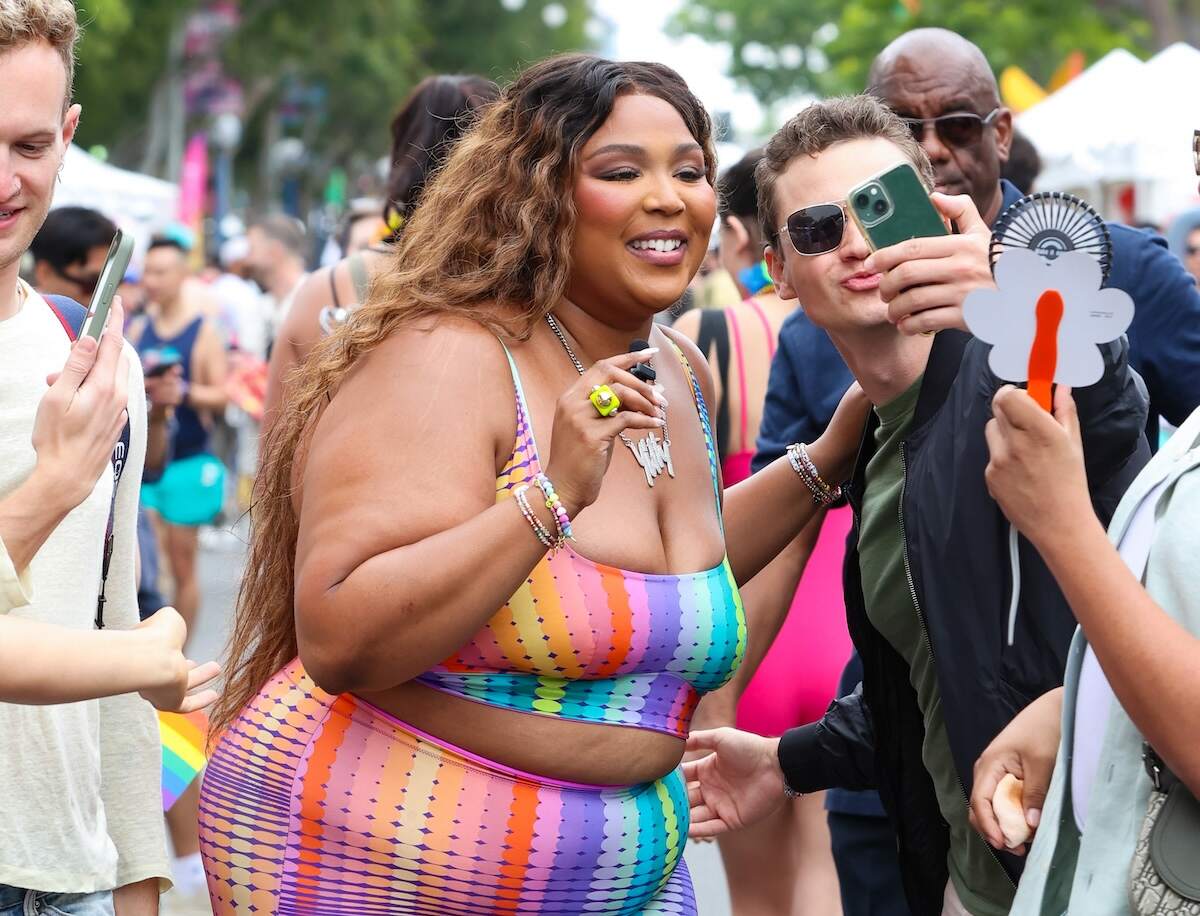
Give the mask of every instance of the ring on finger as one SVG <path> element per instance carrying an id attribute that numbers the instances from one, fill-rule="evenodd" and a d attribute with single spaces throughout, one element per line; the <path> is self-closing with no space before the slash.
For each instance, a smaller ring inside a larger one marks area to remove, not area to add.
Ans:
<path id="1" fill-rule="evenodd" d="M 607 417 L 618 411 L 621 405 L 620 400 L 610 386 L 605 385 L 594 385 L 588 397 L 600 417 Z"/>

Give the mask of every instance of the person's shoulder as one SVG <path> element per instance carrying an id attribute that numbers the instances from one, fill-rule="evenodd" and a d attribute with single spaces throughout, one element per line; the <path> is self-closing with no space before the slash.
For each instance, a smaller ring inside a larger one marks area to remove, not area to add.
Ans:
<path id="1" fill-rule="evenodd" d="M 707 359 L 692 339 L 677 327 L 669 326 L 659 326 L 663 332 L 683 353 L 690 363 L 697 368 L 702 367 L 707 371 Z"/>
<path id="2" fill-rule="evenodd" d="M 428 380 L 437 379 L 439 388 L 456 388 L 455 379 L 475 385 L 483 375 L 497 374 L 502 369 L 507 375 L 507 361 L 501 337 L 477 321 L 456 315 L 440 315 L 403 325 L 363 359 L 363 369 L 370 373 L 392 376 L 405 384 L 425 384 Z"/>
<path id="3" fill-rule="evenodd" d="M 1157 268 L 1176 266 L 1180 272 L 1185 272 L 1182 263 L 1170 253 L 1167 242 L 1159 233 L 1146 229 L 1141 229 L 1117 222 L 1106 222 L 1106 226 L 1112 246 L 1112 263 L 1109 276 L 1109 285 L 1121 288 L 1135 287 L 1159 279 L 1145 274 L 1148 261 L 1158 261 Z"/>

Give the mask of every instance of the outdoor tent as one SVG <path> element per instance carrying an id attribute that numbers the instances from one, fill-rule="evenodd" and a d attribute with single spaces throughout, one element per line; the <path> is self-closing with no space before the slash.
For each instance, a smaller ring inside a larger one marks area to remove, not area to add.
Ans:
<path id="1" fill-rule="evenodd" d="M 1075 192 L 1090 201 L 1108 217 L 1117 217 L 1116 195 L 1124 188 L 1134 188 L 1134 218 L 1161 223 L 1196 201 L 1196 182 L 1190 153 L 1192 129 L 1200 126 L 1200 99 L 1191 88 L 1200 83 L 1200 51 L 1181 42 L 1166 49 L 1144 64 L 1124 50 L 1114 50 L 1070 83 L 1019 117 L 1016 123 L 1038 149 L 1044 164 L 1037 188 Z"/>
<path id="2" fill-rule="evenodd" d="M 102 212 L 127 231 L 133 233 L 141 250 L 152 234 L 175 220 L 178 206 L 178 187 L 171 183 L 135 172 L 124 170 L 103 162 L 73 145 L 67 150 L 60 183 L 56 188 L 53 203 L 54 207 L 71 205 L 89 207 Z"/>

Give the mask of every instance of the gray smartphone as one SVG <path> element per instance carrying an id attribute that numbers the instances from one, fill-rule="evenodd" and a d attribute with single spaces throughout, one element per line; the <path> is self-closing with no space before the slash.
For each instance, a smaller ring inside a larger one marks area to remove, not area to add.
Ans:
<path id="1" fill-rule="evenodd" d="M 89 308 L 80 333 L 80 337 L 87 335 L 98 341 L 103 332 L 114 297 L 126 273 L 133 251 L 133 239 L 119 228 L 112 242 L 90 303 Z"/>
<path id="2" fill-rule="evenodd" d="M 873 251 L 888 247 L 915 237 L 935 237 L 949 234 L 945 223 L 930 199 L 927 191 L 913 167 L 906 162 L 887 169 L 850 190 L 847 199 L 849 211 Z"/>

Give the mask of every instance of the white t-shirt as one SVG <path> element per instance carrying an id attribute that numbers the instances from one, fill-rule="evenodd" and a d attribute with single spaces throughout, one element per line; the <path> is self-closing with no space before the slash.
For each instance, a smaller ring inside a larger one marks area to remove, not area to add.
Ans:
<path id="1" fill-rule="evenodd" d="M 161 746 L 154 709 L 134 693 L 118 697 L 52 706 L 0 705 L 0 884 L 47 892 L 82 893 L 106 890 L 154 877 L 170 880 L 161 805 Z M 14 572 L 6 554 L 0 562 L 0 589 L 9 594 L 9 614 L 78 629 L 93 627 L 103 548 L 113 486 L 112 474 L 103 473 L 91 495 L 62 521 L 31 561 L 23 588 L 13 589 Z M 37 459 L 30 440 L 37 408 L 47 389 L 46 376 L 63 368 L 71 342 L 49 305 L 27 286 L 24 304 L 13 317 L 0 322 L 0 495 L 13 491 L 31 472 Z M 137 504 L 146 444 L 146 411 L 141 366 L 128 344 L 130 445 L 115 506 L 114 549 L 106 590 L 105 623 L 110 628 L 130 628 L 138 623 L 135 573 Z"/>

